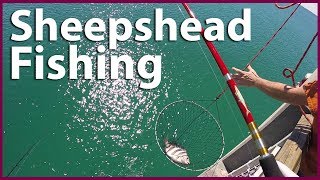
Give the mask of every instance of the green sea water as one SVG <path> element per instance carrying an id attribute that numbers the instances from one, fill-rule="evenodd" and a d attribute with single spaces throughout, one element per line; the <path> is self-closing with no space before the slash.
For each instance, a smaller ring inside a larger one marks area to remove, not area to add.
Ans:
<path id="1" fill-rule="evenodd" d="M 83 23 L 92 18 L 126 18 L 133 22 L 139 18 L 146 17 L 153 19 L 155 8 L 163 8 L 164 16 L 175 19 L 180 24 L 186 14 L 180 4 L 4 4 L 3 9 L 3 71 L 4 75 L 3 154 L 3 176 L 8 175 L 13 168 L 11 176 L 198 176 L 201 172 L 182 169 L 171 162 L 163 155 L 157 144 L 155 134 L 155 123 L 160 112 L 167 104 L 179 100 L 193 100 L 201 106 L 207 106 L 209 101 L 195 101 L 199 100 L 212 100 L 221 90 L 226 85 L 215 63 L 203 42 L 187 42 L 179 36 L 177 41 L 169 42 L 166 37 L 163 42 L 150 41 L 139 43 L 132 39 L 120 43 L 117 50 L 107 51 L 108 55 L 117 55 L 128 54 L 136 61 L 146 54 L 162 55 L 162 80 L 157 88 L 150 90 L 139 89 L 138 83 L 142 80 L 138 77 L 129 81 L 121 78 L 117 80 L 83 80 L 80 72 L 78 80 L 69 80 L 67 76 L 60 80 L 34 80 L 34 66 L 20 69 L 20 80 L 11 80 L 11 46 L 35 46 L 39 44 L 44 46 L 44 59 L 56 54 L 62 54 L 68 59 L 68 47 L 70 43 L 59 37 L 57 42 L 49 42 L 46 28 L 43 42 L 34 42 L 34 35 L 26 42 L 14 42 L 10 40 L 11 33 L 22 33 L 9 22 L 13 12 L 20 9 L 31 9 L 31 17 L 22 19 L 33 26 L 35 8 L 44 8 L 44 17 L 54 18 L 58 24 L 69 17 L 75 17 Z M 224 42 L 214 42 L 228 67 L 244 67 L 294 9 L 280 10 L 276 9 L 273 4 L 191 4 L 191 7 L 201 21 L 211 17 L 220 18 L 226 25 L 232 18 L 241 17 L 243 8 L 251 8 L 251 29 L 252 37 L 250 42 L 233 42 L 226 34 Z M 290 84 L 290 80 L 282 78 L 282 70 L 287 67 L 294 68 L 310 40 L 317 30 L 317 17 L 301 7 L 274 40 L 252 65 L 261 77 Z M 214 117 L 219 119 L 225 142 L 224 155 L 228 152 L 248 135 L 247 128 L 231 95 L 228 91 L 218 102 L 219 112 L 213 107 L 208 108 Z M 258 124 L 262 123 L 281 103 L 252 88 L 240 88 Z M 314 43 L 296 75 L 296 79 L 301 79 L 306 73 L 314 71 L 317 66 L 317 47 Z M 108 40 L 96 44 L 81 36 L 81 41 L 74 43 L 79 46 L 79 54 L 86 54 L 95 58 L 95 47 L 100 44 L 108 45 Z M 33 59 L 35 54 L 24 54 L 22 58 Z M 44 72 L 52 72 L 46 65 Z M 68 69 L 66 59 L 62 64 Z M 25 153 L 27 155 L 19 162 Z"/>

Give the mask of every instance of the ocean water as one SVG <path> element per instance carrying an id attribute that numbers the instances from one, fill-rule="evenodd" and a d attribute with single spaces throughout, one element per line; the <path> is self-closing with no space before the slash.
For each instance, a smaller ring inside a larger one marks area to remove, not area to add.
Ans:
<path id="1" fill-rule="evenodd" d="M 138 85 L 141 80 L 137 75 L 133 80 L 125 80 L 121 78 L 117 80 L 83 80 L 80 72 L 78 80 L 69 80 L 67 76 L 59 81 L 34 79 L 34 67 L 20 69 L 20 80 L 11 80 L 11 46 L 35 46 L 39 44 L 44 46 L 43 54 L 45 59 L 55 54 L 61 54 L 68 58 L 68 47 L 70 43 L 58 38 L 57 42 L 34 42 L 34 36 L 25 42 L 14 42 L 10 40 L 11 33 L 21 32 L 11 24 L 10 19 L 13 12 L 19 9 L 31 9 L 31 17 L 23 20 L 34 26 L 34 8 L 44 8 L 44 17 L 53 17 L 59 24 L 67 18 L 75 17 L 83 23 L 89 19 L 95 17 L 104 19 L 125 17 L 133 22 L 139 18 L 145 17 L 154 18 L 154 8 L 163 8 L 164 17 L 170 17 L 180 24 L 187 15 L 180 4 L 5 4 L 3 8 L 3 67 L 4 79 L 3 150 L 3 175 L 20 176 L 198 176 L 202 171 L 190 171 L 177 166 L 165 157 L 157 143 L 155 130 L 157 119 L 165 106 L 176 101 L 192 101 L 206 109 L 218 123 L 221 128 L 224 141 L 224 150 L 218 149 L 214 154 L 226 154 L 248 135 L 248 130 L 229 91 L 213 105 L 208 107 L 215 97 L 226 85 L 215 63 L 203 42 L 187 42 L 179 36 L 177 42 L 169 42 L 166 37 L 162 42 L 151 41 L 139 43 L 131 39 L 125 42 L 119 43 L 119 48 L 113 51 L 107 50 L 107 56 L 129 54 L 136 61 L 145 54 L 162 55 L 162 80 L 157 88 L 150 90 L 140 89 Z M 214 42 L 229 69 L 234 66 L 242 69 L 294 9 L 280 10 L 276 9 L 273 4 L 190 4 L 191 7 L 201 21 L 211 17 L 220 18 L 225 24 L 235 17 L 241 17 L 243 8 L 251 8 L 252 38 L 251 42 L 233 42 L 226 34 L 224 42 Z M 317 17 L 301 7 L 274 40 L 252 65 L 261 77 L 290 84 L 290 80 L 282 78 L 282 70 L 287 67 L 294 68 L 307 45 L 317 30 Z M 252 88 L 240 88 L 258 124 L 262 123 L 281 103 Z M 204 149 L 221 144 L 221 139 L 206 139 L 204 135 L 212 133 L 210 128 L 200 129 L 201 136 L 194 132 L 184 135 L 193 142 L 203 142 L 201 147 L 196 148 L 194 154 L 202 154 Z M 311 48 L 296 75 L 296 79 L 301 79 L 306 73 L 314 71 L 317 66 L 317 47 L 316 42 Z M 86 54 L 94 58 L 97 45 L 108 44 L 108 40 L 98 43 L 88 41 L 82 36 L 81 41 L 73 43 L 79 46 L 79 54 Z M 211 154 L 205 154 L 197 164 L 214 163 L 208 158 Z M 35 54 L 24 54 L 23 58 L 33 59 Z M 192 106 L 187 113 L 193 114 L 198 111 Z M 62 64 L 67 68 L 68 63 L 66 59 Z M 46 65 L 44 72 L 51 72 Z M 195 121 L 195 127 L 202 127 Z M 44 37 L 48 37 L 46 28 Z M 125 70 L 120 66 L 120 73 Z M 176 127 L 183 127 L 183 122 Z M 106 69 L 110 68 L 107 62 Z"/>

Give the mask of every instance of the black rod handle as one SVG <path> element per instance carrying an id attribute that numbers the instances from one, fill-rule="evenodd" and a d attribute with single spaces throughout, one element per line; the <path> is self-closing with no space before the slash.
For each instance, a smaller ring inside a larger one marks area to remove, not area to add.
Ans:
<path id="1" fill-rule="evenodd" d="M 266 177 L 283 177 L 283 174 L 282 174 L 276 161 L 274 156 L 271 154 L 269 154 L 265 156 L 260 156 L 260 157 L 259 161 L 265 176 Z"/>

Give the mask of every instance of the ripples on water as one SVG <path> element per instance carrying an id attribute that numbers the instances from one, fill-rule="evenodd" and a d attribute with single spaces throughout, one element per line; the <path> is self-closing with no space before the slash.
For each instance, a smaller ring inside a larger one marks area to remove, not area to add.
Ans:
<path id="1" fill-rule="evenodd" d="M 134 67 L 136 67 L 138 59 L 147 54 L 154 55 L 162 55 L 163 59 L 165 56 L 154 42 L 137 42 L 132 39 L 122 43 L 119 43 L 116 51 L 106 50 L 106 80 L 96 80 L 96 47 L 101 44 L 108 48 L 108 42 L 101 42 L 94 44 L 86 39 L 82 39 L 78 45 L 80 50 L 79 54 L 85 54 L 91 57 L 93 61 L 93 80 L 84 80 L 80 72 L 78 80 L 70 80 L 65 95 L 68 101 L 65 105 L 72 118 L 66 125 L 65 134 L 66 140 L 70 142 L 74 148 L 85 152 L 92 158 L 97 158 L 97 164 L 101 171 L 99 169 L 94 175 L 104 175 L 112 174 L 107 167 L 122 166 L 120 169 L 125 168 L 117 175 L 127 175 L 134 176 L 143 174 L 143 170 L 146 166 L 154 164 L 153 162 L 141 164 L 141 161 L 137 155 L 150 150 L 150 142 L 154 142 L 153 131 L 155 117 L 158 110 L 154 103 L 161 94 L 168 94 L 166 85 L 161 85 L 155 90 L 148 90 L 140 89 L 139 86 L 141 79 L 138 77 L 136 68 L 134 68 L 134 80 L 127 80 L 123 79 L 125 70 L 124 66 L 120 65 L 119 70 L 119 79 L 115 80 L 109 79 L 110 75 L 110 54 L 119 56 L 126 54 L 132 57 L 134 61 Z M 102 12 L 95 6 L 92 7 L 93 17 L 103 17 L 104 20 L 108 17 L 122 17 L 125 10 L 125 17 L 132 17 L 126 6 L 113 6 L 111 12 L 111 7 L 107 7 Z M 140 160 L 140 166 L 133 168 L 133 167 L 136 162 Z M 104 173 L 103 169 L 108 169 L 108 173 Z M 79 63 L 78 70 L 83 68 Z M 162 72 L 162 79 L 166 73 Z M 101 164 L 106 167 L 100 167 Z M 134 4 L 131 9 L 135 8 Z"/>
<path id="2" fill-rule="evenodd" d="M 109 59 L 110 55 L 119 55 L 128 54 L 135 62 L 145 54 L 156 55 L 162 55 L 162 80 L 159 86 L 152 90 L 144 90 L 139 88 L 140 79 L 135 71 L 136 78 L 132 80 L 123 80 L 124 68 L 120 67 L 120 78 L 116 80 L 94 80 L 84 80 L 80 74 L 78 80 L 70 80 L 64 79 L 57 82 L 34 83 L 34 81 L 8 81 L 20 89 L 16 91 L 6 90 L 6 97 L 15 97 L 19 102 L 4 101 L 10 105 L 10 112 L 6 118 L 5 137 L 8 144 L 5 149 L 7 151 L 5 165 L 7 169 L 11 168 L 21 154 L 34 138 L 50 133 L 21 165 L 14 175 L 32 176 L 36 175 L 69 176 L 158 176 L 195 176 L 199 174 L 178 168 L 163 155 L 156 143 L 154 132 L 155 120 L 164 106 L 174 101 L 184 99 L 212 99 L 220 90 L 208 64 L 197 43 L 187 43 L 180 39 L 176 42 L 149 42 L 139 43 L 131 39 L 125 42 L 119 43 L 119 48 L 115 51 L 106 51 L 107 60 L 106 69 L 110 67 Z M 217 47 L 229 66 L 242 67 L 247 61 L 267 39 L 290 12 L 276 10 L 273 5 L 209 5 L 192 5 L 199 18 L 218 17 L 225 21 L 238 16 L 241 8 L 254 6 L 253 25 L 264 28 L 253 28 L 253 40 L 249 43 L 240 44 L 228 41 L 217 43 Z M 164 14 L 178 21 L 183 19 L 176 5 L 166 4 L 95 4 L 55 4 L 51 6 L 36 4 L 21 5 L 14 8 L 30 9 L 43 6 L 48 16 L 62 20 L 71 17 L 77 17 L 83 24 L 89 19 L 95 17 L 103 19 L 124 17 L 133 22 L 139 18 L 146 17 L 153 19 L 154 8 L 164 8 Z M 256 70 L 265 78 L 280 81 L 284 79 L 279 75 L 284 67 L 294 67 L 297 60 L 289 49 L 304 49 L 310 38 L 316 30 L 316 23 L 300 32 L 300 28 L 310 25 L 305 20 L 306 16 L 311 21 L 316 20 L 301 11 L 294 16 L 296 22 L 289 23 L 286 32 L 279 36 L 264 53 L 255 65 Z M 221 126 L 226 139 L 226 153 L 246 136 L 247 127 L 241 122 L 239 128 L 234 126 L 235 120 L 242 121 L 240 112 L 234 115 L 225 98 L 219 101 L 219 107 L 221 111 Z M 244 88 L 242 92 L 260 124 L 280 104 L 260 93 Z M 93 74 L 96 74 L 96 47 L 101 44 L 107 47 L 109 42 L 96 43 L 83 39 L 77 43 L 79 50 L 79 54 L 86 54 L 93 58 Z M 51 51 L 45 57 L 51 54 L 64 52 L 65 57 L 68 57 L 68 47 L 65 41 L 60 39 L 56 42 L 44 42 L 45 48 Z M 316 65 L 316 46 L 308 55 L 306 64 L 302 64 L 299 76 L 312 71 Z M 217 111 L 212 107 L 209 111 L 218 119 Z M 13 129 L 14 125 L 10 121 L 19 123 L 21 129 Z M 33 96 L 26 98 L 25 92 L 33 91 Z M 23 74 L 33 76 L 30 68 Z M 56 101 L 47 94 L 58 95 Z M 213 61 L 211 61 L 215 71 L 220 73 Z M 9 41 L 9 33 L 7 29 L 4 33 Z M 202 102 L 196 102 L 205 107 L 209 105 Z M 7 27 L 12 27 L 7 17 Z M 291 43 L 292 36 L 298 43 Z M 64 60 L 64 64 L 67 70 L 68 61 Z M 59 93 L 51 93 L 57 87 Z M 9 57 L 10 53 L 4 49 L 5 54 Z M 17 137 L 24 140 L 17 143 Z M 266 18 L 271 23 L 263 23 Z M 19 114 L 14 111 L 19 106 Z M 289 42 L 290 47 L 282 45 Z M 227 8 L 229 13 L 222 13 Z M 6 64 L 8 73 L 10 66 Z M 26 44 L 35 42 L 29 40 Z M 209 51 L 205 52 L 210 57 Z M 106 75 L 109 78 L 109 70 Z M 262 97 L 257 100 L 256 96 Z M 55 128 L 57 123 L 59 128 Z M 80 64 L 79 69 L 83 68 Z"/>

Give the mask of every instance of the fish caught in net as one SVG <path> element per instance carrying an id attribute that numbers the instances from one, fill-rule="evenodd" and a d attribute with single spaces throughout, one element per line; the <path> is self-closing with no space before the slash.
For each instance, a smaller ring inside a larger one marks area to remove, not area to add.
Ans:
<path id="1" fill-rule="evenodd" d="M 169 104 L 161 111 L 156 122 L 155 133 L 158 145 L 163 152 L 171 162 L 182 168 L 187 170 L 198 171 L 204 170 L 216 163 L 222 156 L 224 148 L 224 138 L 223 133 L 218 121 L 213 116 L 207 109 L 192 101 L 180 100 Z M 176 163 L 180 161 L 172 158 L 183 158 L 178 156 L 181 155 L 187 155 L 190 163 Z M 168 142 L 177 149 L 175 150 L 168 149 Z"/>

